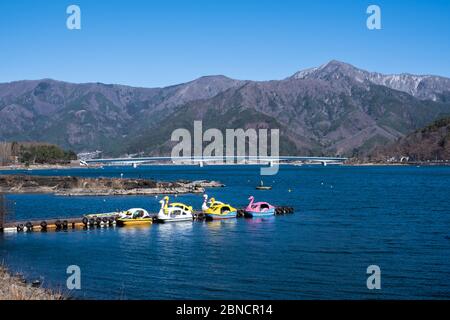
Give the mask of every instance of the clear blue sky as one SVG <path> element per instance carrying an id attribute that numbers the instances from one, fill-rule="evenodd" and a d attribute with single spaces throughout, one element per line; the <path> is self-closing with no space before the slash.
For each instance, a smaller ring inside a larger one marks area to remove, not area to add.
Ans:
<path id="1" fill-rule="evenodd" d="M 52 78 L 72 82 L 93 82 L 116 83 L 148 87 L 169 85 L 188 81 L 204 75 L 223 74 L 233 78 L 257 80 L 282 79 L 298 70 L 322 64 L 332 59 L 345 61 L 365 69 L 387 73 L 404 72 L 450 76 L 450 0 L 424 1 L 415 0 L 364 1 L 356 0 L 316 1 L 248 0 L 157 0 L 152 1 L 124 0 L 0 0 L 0 82 L 28 79 Z M 366 8 L 371 4 L 380 5 L 382 12 L 382 30 L 372 32 L 366 28 Z M 82 15 L 82 29 L 73 31 L 66 29 L 66 7 L 72 4 L 80 5 Z"/>

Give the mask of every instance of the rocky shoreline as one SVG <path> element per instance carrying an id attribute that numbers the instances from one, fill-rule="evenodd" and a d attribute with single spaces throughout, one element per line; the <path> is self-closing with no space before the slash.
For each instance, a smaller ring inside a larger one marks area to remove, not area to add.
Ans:
<path id="1" fill-rule="evenodd" d="M 63 294 L 47 289 L 40 287 L 40 283 L 28 283 L 22 276 L 18 275 L 13 275 L 9 272 L 5 266 L 0 265 L 0 300 L 63 300 L 67 299 Z"/>
<path id="2" fill-rule="evenodd" d="M 186 181 L 164 182 L 145 179 L 119 178 L 93 178 L 62 176 L 41 176 L 19 175 L 0 175 L 0 193 L 50 193 L 63 196 L 97 196 L 126 195 L 146 195 L 169 194 L 203 193 L 206 188 L 223 187 L 224 185 L 219 182 L 202 180 L 194 181 Z"/>

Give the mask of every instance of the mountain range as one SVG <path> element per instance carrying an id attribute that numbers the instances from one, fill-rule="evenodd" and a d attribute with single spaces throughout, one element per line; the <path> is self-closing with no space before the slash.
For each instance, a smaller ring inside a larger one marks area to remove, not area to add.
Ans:
<path id="1" fill-rule="evenodd" d="M 101 149 L 109 156 L 139 153 L 151 155 L 169 155 L 173 144 L 170 140 L 172 131 L 179 128 L 192 129 L 194 120 L 203 120 L 203 129 L 216 128 L 223 130 L 227 128 L 279 128 L 281 133 L 280 144 L 280 153 L 286 155 L 343 155 L 347 156 L 367 154 L 379 146 L 391 143 L 438 119 L 450 115 L 450 78 L 435 76 L 421 76 L 408 74 L 388 75 L 362 70 L 349 64 L 333 60 L 319 67 L 300 71 L 282 80 L 264 81 L 235 80 L 224 76 L 205 76 L 187 83 L 161 88 L 141 88 L 112 84 L 92 83 L 76 84 L 48 79 L 19 81 L 0 84 L 0 140 L 15 141 L 46 141 L 79 152 Z"/>

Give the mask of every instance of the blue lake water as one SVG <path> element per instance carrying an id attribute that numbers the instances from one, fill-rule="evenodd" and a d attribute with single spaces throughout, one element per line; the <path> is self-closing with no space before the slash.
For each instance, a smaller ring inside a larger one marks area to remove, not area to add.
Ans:
<path id="1" fill-rule="evenodd" d="M 263 219 L 239 219 L 215 222 L 188 222 L 141 227 L 109 228 L 41 233 L 9 233 L 0 235 L 0 256 L 13 270 L 21 272 L 30 278 L 43 278 L 45 286 L 64 289 L 67 277 L 66 267 L 77 264 L 81 269 L 81 290 L 71 291 L 72 296 L 93 299 L 415 299 L 450 299 L 450 167 L 411 167 L 283 166 L 277 175 L 264 178 L 264 183 L 273 185 L 272 191 L 256 191 L 254 187 L 260 182 L 259 166 L 207 166 L 203 168 L 188 166 L 148 166 L 150 167 L 31 171 L 23 171 L 30 174 L 121 177 L 139 177 L 163 180 L 200 179 L 218 180 L 226 184 L 226 188 L 208 189 L 208 194 L 238 207 L 246 205 L 248 196 L 253 195 L 259 200 L 296 207 L 295 214 Z M 8 195 L 12 210 L 10 219 L 36 219 L 77 216 L 90 212 L 104 212 L 141 206 L 155 213 L 159 207 L 158 198 L 142 196 L 112 197 L 62 197 L 51 195 Z M 381 290 L 368 290 L 366 269 L 370 264 L 381 267 Z M 200 208 L 202 195 L 183 195 L 176 199 Z"/>

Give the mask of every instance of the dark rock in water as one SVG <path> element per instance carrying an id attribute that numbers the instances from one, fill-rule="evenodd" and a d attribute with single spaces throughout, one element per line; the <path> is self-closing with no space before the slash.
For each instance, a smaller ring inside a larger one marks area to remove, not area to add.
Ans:
<path id="1" fill-rule="evenodd" d="M 41 281 L 39 280 L 34 280 L 33 282 L 32 280 L 31 286 L 34 287 L 40 287 L 41 285 Z"/>

